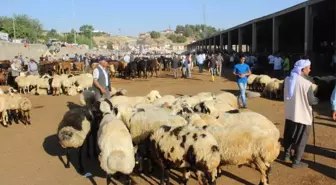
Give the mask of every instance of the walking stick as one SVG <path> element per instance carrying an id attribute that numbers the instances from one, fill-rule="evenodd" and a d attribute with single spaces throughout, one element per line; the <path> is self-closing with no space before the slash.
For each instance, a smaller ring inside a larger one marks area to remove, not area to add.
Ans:
<path id="1" fill-rule="evenodd" d="M 315 123 L 314 118 L 315 120 L 314 113 L 314 109 L 312 106 L 312 120 L 313 118 L 312 122 L 313 134 L 313 142 L 314 150 L 316 150 L 316 146 L 315 133 Z M 315 155 L 315 151 L 313 154 L 313 158 L 314 164 L 316 164 Z"/>

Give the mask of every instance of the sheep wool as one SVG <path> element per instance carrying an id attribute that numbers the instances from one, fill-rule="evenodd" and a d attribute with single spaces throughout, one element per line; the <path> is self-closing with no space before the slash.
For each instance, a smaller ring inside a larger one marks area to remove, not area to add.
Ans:
<path id="1" fill-rule="evenodd" d="M 129 174 L 132 172 L 135 165 L 134 150 L 131 136 L 128 130 L 122 121 L 110 113 L 104 116 L 102 122 L 101 120 L 100 126 L 98 132 L 98 145 L 101 151 L 100 156 L 99 154 L 100 165 L 103 170 L 109 174 L 115 174 L 116 172 L 120 172 L 124 174 Z"/>
<path id="2" fill-rule="evenodd" d="M 231 93 L 227 92 L 222 92 L 216 95 L 216 100 L 218 100 L 223 103 L 226 103 L 234 108 L 238 108 L 239 107 L 238 104 L 237 97 Z"/>
<path id="3" fill-rule="evenodd" d="M 64 116 L 58 128 L 58 136 L 60 143 L 63 148 L 78 148 L 82 146 L 91 128 L 91 125 L 89 120 L 89 116 L 85 114 L 85 110 L 82 109 L 84 108 L 76 108 L 78 109 L 73 109 L 67 112 Z"/>

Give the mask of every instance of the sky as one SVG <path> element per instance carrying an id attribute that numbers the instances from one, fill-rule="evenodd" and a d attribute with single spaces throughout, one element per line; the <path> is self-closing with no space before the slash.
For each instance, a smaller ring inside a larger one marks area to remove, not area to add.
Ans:
<path id="1" fill-rule="evenodd" d="M 113 35 L 123 35 L 136 36 L 140 33 L 151 31 L 161 31 L 170 28 L 175 30 L 176 25 L 195 24 L 206 24 L 217 28 L 226 29 L 253 19 L 276 12 L 305 1 L 306 0 L 0 0 L 1 6 L 0 16 L 11 16 L 14 14 L 26 14 L 33 18 L 39 19 L 47 31 L 54 28 L 59 32 L 68 32 L 73 28 L 79 31 L 79 27 L 84 24 L 90 24 L 97 30 L 101 30 L 109 33 Z M 203 16 L 203 4 L 205 4 L 205 22 Z"/>

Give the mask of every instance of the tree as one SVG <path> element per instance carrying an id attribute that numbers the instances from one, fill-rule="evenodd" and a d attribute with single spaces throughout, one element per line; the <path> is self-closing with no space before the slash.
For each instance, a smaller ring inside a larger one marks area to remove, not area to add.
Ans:
<path id="1" fill-rule="evenodd" d="M 15 30 L 15 34 L 16 38 L 25 39 L 32 43 L 37 42 L 41 37 L 42 39 L 42 34 L 43 28 L 41 23 L 37 19 L 33 19 L 26 15 L 15 15 L 12 17 L 1 17 L 0 20 L 0 30 L 5 32 L 9 34 L 10 37 L 14 38 L 13 20 L 14 20 Z"/>
<path id="2" fill-rule="evenodd" d="M 59 36 L 56 30 L 55 29 L 51 29 L 47 34 L 47 38 L 49 39 L 50 38 L 57 38 L 58 40 Z"/>
<path id="3" fill-rule="evenodd" d="M 87 37 L 91 37 L 92 35 L 93 30 L 94 32 L 94 27 L 91 25 L 82 25 L 79 30 L 81 31 L 83 35 Z"/>
<path id="4" fill-rule="evenodd" d="M 150 34 L 151 38 L 154 39 L 160 38 L 160 33 L 155 31 L 152 31 Z"/>
<path id="5" fill-rule="evenodd" d="M 183 43 L 187 41 L 187 38 L 183 36 L 177 36 L 176 39 L 176 43 Z"/>
<path id="6" fill-rule="evenodd" d="M 185 37 L 189 37 L 193 36 L 193 29 L 190 27 L 189 27 L 185 29 L 183 34 Z"/>

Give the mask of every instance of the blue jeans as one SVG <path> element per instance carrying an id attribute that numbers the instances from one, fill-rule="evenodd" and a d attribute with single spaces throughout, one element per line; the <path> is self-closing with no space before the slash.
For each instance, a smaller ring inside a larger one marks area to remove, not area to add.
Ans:
<path id="1" fill-rule="evenodd" d="M 239 83 L 238 81 L 238 85 L 240 92 L 239 99 L 242 101 L 243 105 L 243 106 L 247 106 L 246 97 L 246 91 L 247 83 Z"/>
<path id="2" fill-rule="evenodd" d="M 203 64 L 198 64 L 199 68 L 199 72 L 202 73 L 203 71 Z"/>
<path id="3" fill-rule="evenodd" d="M 215 76 L 216 69 L 211 67 L 210 70 L 211 76 Z"/>

